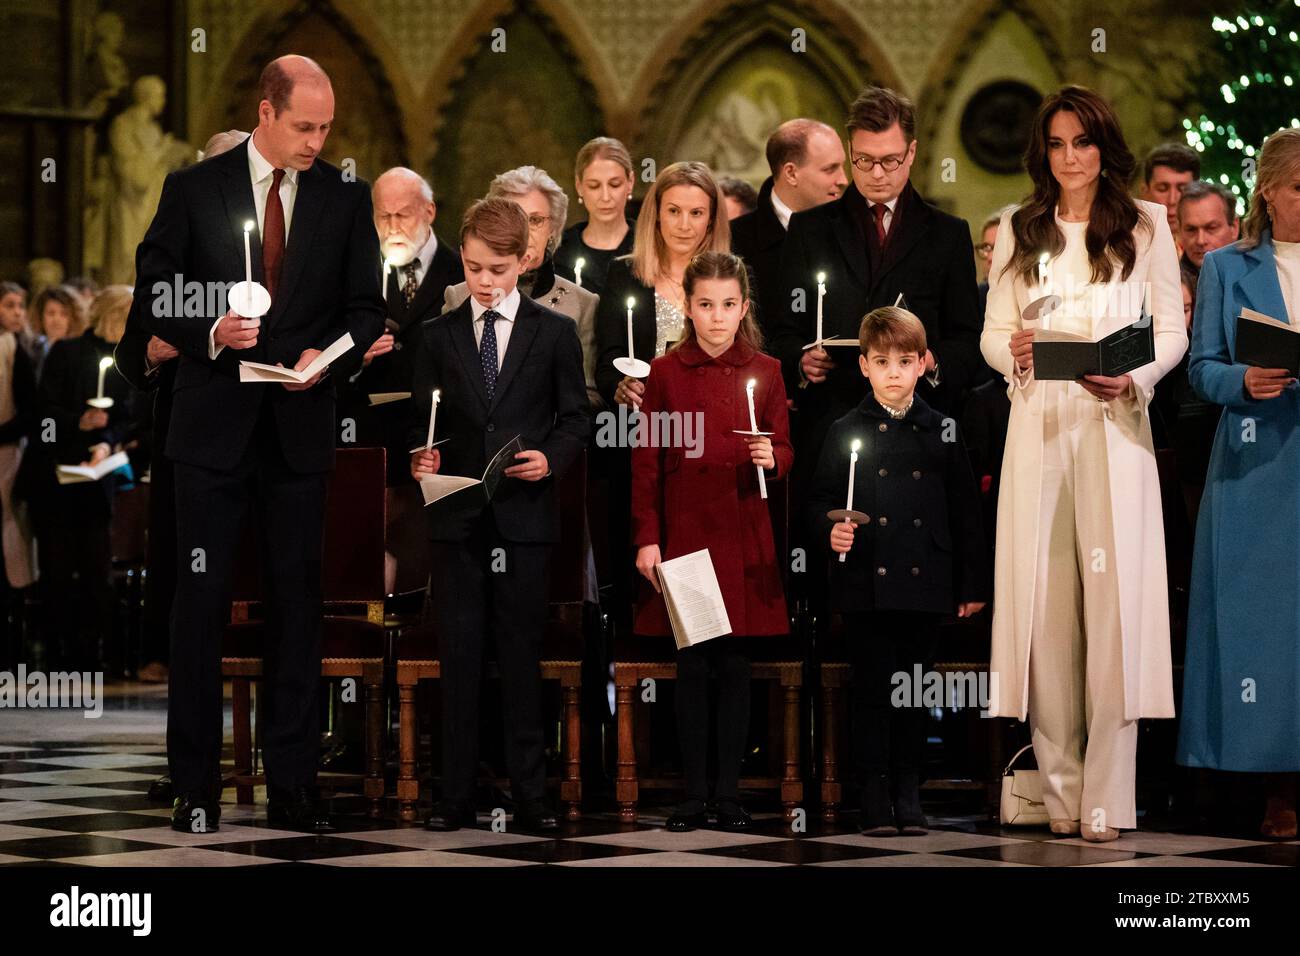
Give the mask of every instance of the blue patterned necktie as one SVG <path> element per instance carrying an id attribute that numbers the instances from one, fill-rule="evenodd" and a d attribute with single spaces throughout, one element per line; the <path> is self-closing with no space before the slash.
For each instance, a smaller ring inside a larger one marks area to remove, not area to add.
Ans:
<path id="1" fill-rule="evenodd" d="M 483 314 L 484 326 L 480 346 L 480 358 L 482 371 L 489 401 L 493 399 L 498 372 L 498 355 L 497 340 L 495 330 L 495 321 L 501 316 L 494 310 L 488 309 Z"/>

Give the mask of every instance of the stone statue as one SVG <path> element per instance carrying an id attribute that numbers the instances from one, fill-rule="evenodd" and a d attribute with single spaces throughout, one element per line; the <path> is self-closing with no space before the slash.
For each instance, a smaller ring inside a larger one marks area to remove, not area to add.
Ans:
<path id="1" fill-rule="evenodd" d="M 194 160 L 195 151 L 192 146 L 163 131 L 157 120 L 165 105 L 166 85 L 158 76 L 144 76 L 135 81 L 132 88 L 132 104 L 112 121 L 109 130 L 109 186 L 111 194 L 107 199 L 107 222 L 103 278 L 104 283 L 133 284 L 135 252 L 156 210 L 166 174 Z"/>

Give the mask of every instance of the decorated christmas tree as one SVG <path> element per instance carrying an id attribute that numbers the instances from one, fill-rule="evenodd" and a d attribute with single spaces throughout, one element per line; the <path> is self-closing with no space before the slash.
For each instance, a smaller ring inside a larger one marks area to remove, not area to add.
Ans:
<path id="1" fill-rule="evenodd" d="M 1202 178 L 1220 182 L 1238 196 L 1238 211 L 1243 213 L 1254 174 L 1254 159 L 1264 138 L 1284 125 L 1300 127 L 1300 0 L 1244 0 L 1239 11 L 1213 18 L 1211 25 L 1217 39 L 1216 55 L 1201 80 L 1197 94 L 1204 111 L 1183 121 L 1187 142 L 1202 155 Z"/>

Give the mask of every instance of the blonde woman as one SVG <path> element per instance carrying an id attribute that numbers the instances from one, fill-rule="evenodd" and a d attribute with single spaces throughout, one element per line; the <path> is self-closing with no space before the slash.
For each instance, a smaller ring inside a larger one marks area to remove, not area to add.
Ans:
<path id="1" fill-rule="evenodd" d="M 1182 719 L 1176 761 L 1186 766 L 1265 774 L 1267 804 L 1260 832 L 1271 839 L 1296 838 L 1296 780 L 1300 765 L 1300 595 L 1295 584 L 1296 531 L 1300 530 L 1300 497 L 1295 488 L 1300 459 L 1300 392 L 1289 370 L 1253 367 L 1236 360 L 1237 318 L 1246 307 L 1293 326 L 1300 324 L 1300 129 L 1288 128 L 1269 135 L 1260 149 L 1250 211 L 1242 225 L 1242 239 L 1205 255 L 1196 296 L 1188 379 L 1199 397 L 1222 407 L 1198 518 L 1190 593 Z"/>
<path id="2" fill-rule="evenodd" d="M 575 162 L 575 188 L 579 203 L 587 210 L 588 218 L 564 230 L 555 259 L 555 272 L 565 279 L 576 282 L 578 260 L 582 260 L 580 286 L 598 295 L 602 293 L 608 268 L 614 259 L 631 251 L 634 238 L 633 224 L 627 219 L 627 207 L 632 197 L 634 181 L 632 161 L 626 146 L 617 139 L 602 136 L 590 140 L 579 150 Z M 563 220 L 557 225 L 563 229 Z"/>

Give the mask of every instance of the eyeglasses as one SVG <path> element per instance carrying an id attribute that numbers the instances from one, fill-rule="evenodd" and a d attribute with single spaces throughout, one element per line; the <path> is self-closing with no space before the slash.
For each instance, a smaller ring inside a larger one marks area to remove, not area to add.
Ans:
<path id="1" fill-rule="evenodd" d="M 541 228 L 545 226 L 551 221 L 553 217 L 535 214 L 528 216 L 528 221 L 530 228 Z"/>
<path id="2" fill-rule="evenodd" d="M 992 253 L 994 247 L 992 243 L 985 242 L 979 244 L 974 247 L 976 252 L 981 255 L 988 255 Z"/>
<path id="3" fill-rule="evenodd" d="M 896 155 L 874 160 L 867 156 L 859 154 L 854 156 L 851 161 L 853 166 L 860 171 L 870 173 L 876 164 L 880 165 L 883 171 L 887 173 L 893 172 L 900 168 L 906 157 Z"/>

